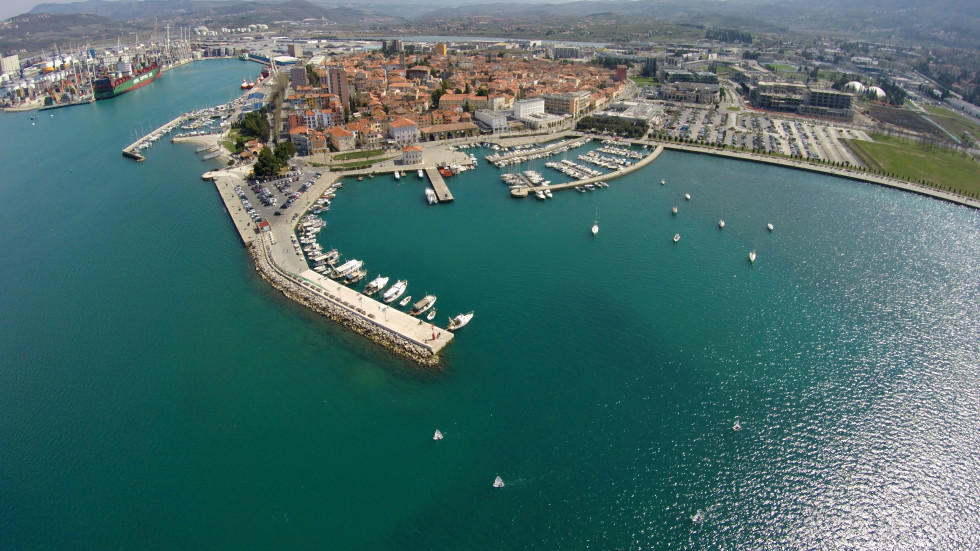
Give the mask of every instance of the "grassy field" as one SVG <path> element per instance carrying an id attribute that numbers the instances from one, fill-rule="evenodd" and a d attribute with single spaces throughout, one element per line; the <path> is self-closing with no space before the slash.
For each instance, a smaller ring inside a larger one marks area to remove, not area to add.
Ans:
<path id="1" fill-rule="evenodd" d="M 383 155 L 383 150 L 368 150 L 364 151 L 355 151 L 353 152 L 334 155 L 333 160 L 345 160 L 374 157 Z"/>
<path id="2" fill-rule="evenodd" d="M 925 105 L 924 108 L 929 114 L 930 118 L 954 135 L 962 139 L 965 132 L 971 134 L 975 140 L 980 140 L 980 124 L 969 118 L 944 107 L 937 106 Z"/>
<path id="3" fill-rule="evenodd" d="M 917 181 L 921 180 L 927 185 L 972 196 L 980 195 L 980 165 L 968 155 L 958 151 L 912 142 L 904 139 L 877 134 L 872 134 L 873 142 L 858 140 L 842 140 L 866 165 L 872 168 L 895 174 L 899 177 Z"/>
<path id="4" fill-rule="evenodd" d="M 232 128 L 229 131 L 225 138 L 226 139 L 221 140 L 221 144 L 230 152 L 235 153 L 235 146 L 237 139 L 239 136 L 237 129 Z"/>
<path id="5" fill-rule="evenodd" d="M 348 163 L 334 164 L 329 165 L 329 169 L 334 171 L 338 171 L 357 170 L 362 168 L 366 168 L 372 166 L 377 161 L 367 160 L 365 161 L 357 161 Z"/>
<path id="6" fill-rule="evenodd" d="M 629 78 L 635 83 L 639 86 L 656 85 L 658 84 L 658 80 L 652 77 L 630 76 Z"/>

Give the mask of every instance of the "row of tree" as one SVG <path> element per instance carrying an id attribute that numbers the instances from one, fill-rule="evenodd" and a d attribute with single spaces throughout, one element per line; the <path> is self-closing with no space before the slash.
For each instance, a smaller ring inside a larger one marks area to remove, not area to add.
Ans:
<path id="1" fill-rule="evenodd" d="M 736 43 L 751 44 L 753 39 L 751 34 L 747 32 L 731 29 L 722 29 L 708 28 L 705 32 L 705 38 L 711 40 L 716 40 L 728 43 Z"/>
<path id="2" fill-rule="evenodd" d="M 295 148 L 292 143 L 288 141 L 284 141 L 277 145 L 274 151 L 267 146 L 262 148 L 259 153 L 256 162 L 253 166 L 254 178 L 269 178 L 279 175 L 283 168 L 287 166 L 288 160 L 294 156 L 296 152 Z"/>
<path id="3" fill-rule="evenodd" d="M 634 138 L 641 138 L 646 135 L 649 129 L 649 124 L 645 121 L 636 121 L 628 119 L 616 118 L 598 118 L 590 116 L 586 116 L 579 120 L 576 127 L 577 131 L 599 133 L 611 133 L 621 137 Z"/>

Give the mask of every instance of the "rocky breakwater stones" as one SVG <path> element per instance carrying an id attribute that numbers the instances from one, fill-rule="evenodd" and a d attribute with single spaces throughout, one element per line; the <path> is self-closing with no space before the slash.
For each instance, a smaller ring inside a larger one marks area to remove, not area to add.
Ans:
<path id="1" fill-rule="evenodd" d="M 440 358 L 426 347 L 421 346 L 382 326 L 366 319 L 357 313 L 354 308 L 345 305 L 330 295 L 325 295 L 303 286 L 274 267 L 260 245 L 252 244 L 248 249 L 258 271 L 267 282 L 289 298 L 339 323 L 345 327 L 364 336 L 397 354 L 426 367 L 438 367 Z"/>

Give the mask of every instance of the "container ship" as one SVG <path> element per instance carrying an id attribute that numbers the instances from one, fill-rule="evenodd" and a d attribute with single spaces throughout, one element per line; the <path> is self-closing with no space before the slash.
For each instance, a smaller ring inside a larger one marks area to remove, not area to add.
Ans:
<path id="1" fill-rule="evenodd" d="M 144 64 L 134 71 L 128 62 L 120 61 L 117 65 L 117 73 L 113 76 L 108 76 L 95 80 L 93 84 L 94 96 L 96 100 L 108 99 L 143 86 L 155 80 L 161 74 L 161 67 L 155 62 Z"/>

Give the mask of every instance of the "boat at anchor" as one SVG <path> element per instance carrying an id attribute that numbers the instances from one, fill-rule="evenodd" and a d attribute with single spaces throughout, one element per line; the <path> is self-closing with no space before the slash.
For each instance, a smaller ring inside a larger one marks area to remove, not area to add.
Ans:
<path id="1" fill-rule="evenodd" d="M 469 323 L 472 318 L 475 312 L 471 311 L 465 314 L 460 314 L 453 318 L 451 318 L 447 327 L 448 330 L 453 331 L 463 327 L 464 326 Z"/>
<path id="2" fill-rule="evenodd" d="M 400 297 L 405 291 L 407 287 L 407 280 L 398 280 L 393 286 L 383 293 L 382 300 L 386 303 L 390 303 Z"/>

